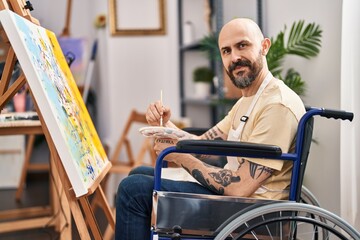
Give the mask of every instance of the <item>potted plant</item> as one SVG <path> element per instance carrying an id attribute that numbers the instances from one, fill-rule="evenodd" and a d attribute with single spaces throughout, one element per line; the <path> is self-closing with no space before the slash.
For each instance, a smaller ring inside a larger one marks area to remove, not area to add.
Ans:
<path id="1" fill-rule="evenodd" d="M 195 91 L 195 97 L 198 98 L 206 98 L 210 95 L 211 85 L 213 81 L 214 75 L 214 74 L 213 70 L 208 67 L 204 66 L 202 67 L 198 67 L 194 69 L 193 74 L 193 79 Z"/>

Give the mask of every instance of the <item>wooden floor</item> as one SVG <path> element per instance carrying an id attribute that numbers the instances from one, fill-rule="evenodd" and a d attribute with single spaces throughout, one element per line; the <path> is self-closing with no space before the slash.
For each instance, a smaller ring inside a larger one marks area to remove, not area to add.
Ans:
<path id="1" fill-rule="evenodd" d="M 49 204 L 49 180 L 48 173 L 34 173 L 30 174 L 27 180 L 27 185 L 23 193 L 22 198 L 20 203 L 15 200 L 15 195 L 16 189 L 0 189 L 0 210 L 16 209 L 20 208 L 38 206 L 44 206 Z M 44 226 L 43 228 L 13 232 L 6 233 L 0 234 L 0 239 L 3 240 L 53 240 L 58 239 L 59 233 L 54 231 L 53 227 L 48 227 Z M 105 229 L 105 225 L 106 223 L 105 218 L 100 210 L 100 213 L 96 213 L 97 218 L 99 222 L 100 229 Z M 76 240 L 80 239 L 75 226 L 71 219 L 73 232 L 72 240 Z"/>

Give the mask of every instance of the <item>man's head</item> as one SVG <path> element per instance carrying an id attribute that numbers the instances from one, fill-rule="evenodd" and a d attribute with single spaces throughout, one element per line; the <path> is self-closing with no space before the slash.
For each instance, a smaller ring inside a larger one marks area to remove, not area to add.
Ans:
<path id="1" fill-rule="evenodd" d="M 245 88 L 251 85 L 254 80 L 258 77 L 260 72 L 264 69 L 267 69 L 266 55 L 269 49 L 271 44 L 269 39 L 264 37 L 258 25 L 252 20 L 244 18 L 237 18 L 224 25 L 219 35 L 219 46 L 223 63 L 227 73 L 235 86 L 239 88 Z"/>

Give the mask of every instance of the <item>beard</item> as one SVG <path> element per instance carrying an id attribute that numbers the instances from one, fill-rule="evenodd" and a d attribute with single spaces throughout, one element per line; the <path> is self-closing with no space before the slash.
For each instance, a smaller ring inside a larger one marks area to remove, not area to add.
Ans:
<path id="1" fill-rule="evenodd" d="M 227 74 L 230 78 L 233 84 L 238 88 L 243 89 L 251 85 L 254 80 L 256 79 L 260 72 L 263 66 L 263 64 L 261 52 L 259 52 L 259 54 L 255 62 L 253 63 L 246 59 L 241 59 L 234 63 L 230 65 L 228 69 L 226 71 Z M 249 67 L 250 71 L 246 74 L 244 71 L 240 71 L 236 76 L 232 74 L 233 70 L 238 66 Z"/>

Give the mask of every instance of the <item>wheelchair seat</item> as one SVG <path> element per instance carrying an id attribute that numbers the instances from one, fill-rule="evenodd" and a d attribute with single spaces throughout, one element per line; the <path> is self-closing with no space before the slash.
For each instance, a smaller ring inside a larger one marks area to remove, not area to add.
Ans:
<path id="1" fill-rule="evenodd" d="M 154 215 L 155 219 L 157 232 L 168 234 L 172 234 L 177 232 L 185 235 L 192 236 L 212 237 L 218 233 L 220 227 L 224 222 L 228 221 L 230 216 L 239 211 L 254 205 L 259 206 L 276 202 L 284 202 L 280 200 L 279 201 L 262 199 L 247 198 L 243 198 L 228 196 L 183 193 L 175 192 L 157 191 L 156 202 L 153 206 L 156 206 L 156 215 Z"/>
<path id="2" fill-rule="evenodd" d="M 270 204 L 280 203 L 296 202 L 300 202 L 301 191 L 304 174 L 312 140 L 312 134 L 315 114 L 323 117 L 347 120 L 353 120 L 353 114 L 348 112 L 315 108 L 309 108 L 299 122 L 296 138 L 295 151 L 292 153 L 283 153 L 279 147 L 271 145 L 248 143 L 232 141 L 204 140 L 185 140 L 179 141 L 177 145 L 166 149 L 160 153 L 157 159 L 155 170 L 155 180 L 153 197 L 152 230 L 153 239 L 213 239 L 221 230 L 228 223 L 238 217 L 238 212 L 250 211 L 255 208 Z M 286 160 L 293 161 L 292 175 L 290 181 L 289 200 L 279 200 L 257 199 L 227 196 L 198 194 L 181 193 L 160 191 L 161 187 L 161 169 L 163 165 L 163 158 L 172 152 L 185 153 L 191 153 L 224 156 L 236 156 Z M 283 215 L 292 215 L 292 213 L 283 213 Z M 275 212 L 271 216 L 278 216 Z M 280 234 L 281 230 L 275 232 Z"/>

